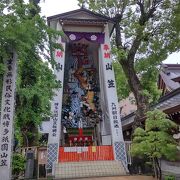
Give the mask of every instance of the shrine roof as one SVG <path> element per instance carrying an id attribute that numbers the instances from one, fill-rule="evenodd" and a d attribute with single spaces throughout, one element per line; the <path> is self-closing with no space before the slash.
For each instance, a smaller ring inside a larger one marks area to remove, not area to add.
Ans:
<path id="1" fill-rule="evenodd" d="M 171 91 L 176 89 L 180 87 L 179 78 L 180 80 L 180 64 L 163 64 L 162 67 L 162 71 L 160 73 L 160 78 L 162 78 L 165 84 L 168 88 L 170 88 Z"/>
<path id="2" fill-rule="evenodd" d="M 159 99 L 158 103 L 154 104 L 152 107 L 151 105 L 151 109 L 158 109 L 166 113 L 166 114 L 170 114 L 179 113 L 180 103 L 180 87 L 176 89 L 167 94 Z M 136 111 L 131 113 L 121 119 L 122 123 L 123 130 L 125 130 L 131 127 L 134 121 Z M 141 121 L 144 121 L 145 119 L 146 118 L 142 118 Z"/>
<path id="3" fill-rule="evenodd" d="M 80 8 L 80 9 L 75 10 L 63 13 L 48 17 L 47 18 L 48 21 L 56 19 L 65 20 L 73 20 L 71 19 L 76 20 L 74 19 L 79 20 L 83 20 L 87 19 L 85 20 L 97 21 L 101 21 L 114 23 L 114 21 L 110 18 L 104 15 L 94 12 L 93 12 L 89 10 L 84 8 Z M 78 16 L 79 15 L 81 16 Z"/>
<path id="4" fill-rule="evenodd" d="M 158 109 L 170 115 L 172 114 L 176 114 L 180 113 L 180 64 L 162 64 L 161 69 L 162 67 L 159 77 L 159 82 L 157 83 L 160 83 L 160 79 L 162 79 L 167 87 L 170 88 L 171 91 L 161 97 L 157 103 L 151 106 L 151 109 Z M 131 127 L 132 127 L 133 121 L 134 123 L 135 112 L 133 112 L 129 114 L 121 119 L 123 128 L 125 130 Z M 141 121 L 144 121 L 144 118 L 142 118 Z"/>
<path id="5" fill-rule="evenodd" d="M 172 97 L 176 95 L 180 95 L 180 87 L 171 92 L 160 98 L 157 104 L 156 105 L 156 106 L 166 100 L 168 100 Z"/>

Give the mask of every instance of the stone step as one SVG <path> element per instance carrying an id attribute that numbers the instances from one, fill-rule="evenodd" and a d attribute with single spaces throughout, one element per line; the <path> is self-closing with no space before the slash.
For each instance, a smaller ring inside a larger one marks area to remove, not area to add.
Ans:
<path id="1" fill-rule="evenodd" d="M 83 161 L 81 162 L 67 162 L 59 163 L 55 165 L 55 179 L 66 179 L 75 178 L 94 177 L 109 176 L 113 176 L 126 175 L 126 171 L 124 167 L 121 162 L 117 161 Z"/>

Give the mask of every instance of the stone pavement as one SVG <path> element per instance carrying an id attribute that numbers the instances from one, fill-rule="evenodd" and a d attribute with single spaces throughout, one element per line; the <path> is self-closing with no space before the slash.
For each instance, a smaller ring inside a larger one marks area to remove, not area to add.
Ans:
<path id="1" fill-rule="evenodd" d="M 93 178 L 98 177 L 105 177 L 122 176 L 126 175 L 126 172 L 124 168 L 122 163 L 120 161 L 116 161 L 112 160 L 113 161 L 108 160 L 110 161 L 91 161 L 73 162 L 65 162 L 56 164 L 55 169 L 55 178 L 58 179 L 77 179 L 89 177 Z"/>
<path id="2" fill-rule="evenodd" d="M 104 177 L 90 178 L 76 179 L 77 180 L 154 180 L 156 179 L 151 176 L 114 176 L 112 177 Z"/>

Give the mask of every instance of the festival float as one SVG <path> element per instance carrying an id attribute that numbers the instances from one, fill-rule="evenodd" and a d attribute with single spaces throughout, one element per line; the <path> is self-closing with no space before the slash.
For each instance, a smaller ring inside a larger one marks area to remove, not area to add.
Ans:
<path id="1" fill-rule="evenodd" d="M 122 162 L 125 167 L 127 166 L 126 154 L 122 131 L 116 87 L 112 61 L 110 39 L 111 33 L 113 29 L 114 23 L 110 18 L 90 11 L 84 8 L 57 15 L 48 17 L 48 23 L 50 27 L 58 31 L 62 31 L 64 35 L 54 40 L 61 45 L 63 49 L 57 49 L 53 52 L 57 66 L 54 72 L 61 87 L 57 90 L 51 104 L 52 117 L 50 119 L 48 142 L 47 161 L 47 174 L 53 174 L 55 164 L 64 162 L 83 161 L 104 161 L 113 160 Z"/>

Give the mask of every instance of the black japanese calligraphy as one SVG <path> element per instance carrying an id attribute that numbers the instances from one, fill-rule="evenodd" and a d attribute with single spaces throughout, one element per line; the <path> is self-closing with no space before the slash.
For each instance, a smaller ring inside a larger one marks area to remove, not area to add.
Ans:
<path id="1" fill-rule="evenodd" d="M 59 71 L 63 69 L 63 64 L 62 66 L 59 62 L 57 65 L 57 71 Z"/>
<path id="2" fill-rule="evenodd" d="M 10 59 L 7 61 L 7 65 L 12 65 L 12 59 Z"/>
<path id="3" fill-rule="evenodd" d="M 9 125 L 9 121 L 5 121 L 1 124 L 3 124 L 3 127 L 8 127 Z"/>
<path id="4" fill-rule="evenodd" d="M 118 116 L 117 115 L 118 111 L 117 113 L 117 108 L 115 103 L 111 103 L 112 110 L 112 114 L 113 116 L 112 115 L 114 128 L 119 128 Z"/>
<path id="5" fill-rule="evenodd" d="M 106 66 L 106 70 L 112 70 L 112 63 L 107 63 Z"/>
<path id="6" fill-rule="evenodd" d="M 10 114 L 7 113 L 3 115 L 3 119 L 8 120 L 10 120 Z"/>
<path id="7" fill-rule="evenodd" d="M 1 151 L 8 151 L 8 145 L 9 144 L 5 143 L 1 145 Z"/>
<path id="8" fill-rule="evenodd" d="M 54 138 L 57 134 L 56 135 L 57 131 L 57 126 L 58 116 L 58 112 L 59 106 L 58 108 L 59 104 L 60 103 L 55 102 L 54 105 L 54 109 L 52 119 L 53 123 L 52 128 L 52 135 Z"/>
<path id="9" fill-rule="evenodd" d="M 58 80 L 58 83 L 61 89 L 62 86 L 62 81 L 60 80 Z"/>
<path id="10" fill-rule="evenodd" d="M 3 152 L 0 157 L 3 158 L 7 158 L 8 156 L 8 154 L 4 152 Z"/>
<path id="11" fill-rule="evenodd" d="M 5 99 L 5 105 L 10 105 L 10 99 Z"/>
<path id="12" fill-rule="evenodd" d="M 2 142 L 7 142 L 8 144 L 9 140 L 8 136 L 4 136 L 6 137 L 2 137 Z"/>
<path id="13" fill-rule="evenodd" d="M 3 111 L 6 112 L 11 112 L 10 109 L 10 107 L 5 107 Z"/>
<path id="14" fill-rule="evenodd" d="M 7 157 L 11 156 L 11 148 L 12 140 L 11 142 L 12 130 L 13 119 L 14 101 L 14 96 L 16 71 L 16 66 L 15 59 L 10 59 L 5 62 L 7 62 L 6 66 L 7 68 L 7 72 L 5 72 L 3 82 L 3 90 L 2 94 L 3 96 L 1 104 L 2 104 L 1 111 L 1 121 L 0 128 L 1 126 L 0 137 L 0 166 L 6 166 L 10 167 L 10 159 Z"/>
<path id="15" fill-rule="evenodd" d="M 6 159 L 2 159 L 0 163 L 0 166 L 7 166 L 7 160 Z"/>
<path id="16" fill-rule="evenodd" d="M 12 92 L 12 86 L 11 85 L 7 85 L 6 87 L 6 91 L 8 91 Z"/>
<path id="17" fill-rule="evenodd" d="M 7 73 L 6 77 L 10 77 L 8 78 L 12 77 L 12 72 L 7 72 Z"/>
<path id="18" fill-rule="evenodd" d="M 12 70 L 12 66 L 10 65 L 7 66 L 7 67 L 10 72 Z"/>
<path id="19" fill-rule="evenodd" d="M 115 86 L 115 81 L 113 80 L 108 80 L 108 88 L 114 88 Z"/>
<path id="20" fill-rule="evenodd" d="M 9 129 L 5 128 L 4 131 L 3 135 L 5 135 L 9 133 Z"/>
<path id="21" fill-rule="evenodd" d="M 8 84 L 12 84 L 12 79 L 6 79 L 6 83 Z"/>
<path id="22" fill-rule="evenodd" d="M 12 96 L 11 92 L 6 92 L 5 95 L 6 98 L 11 98 Z"/>

